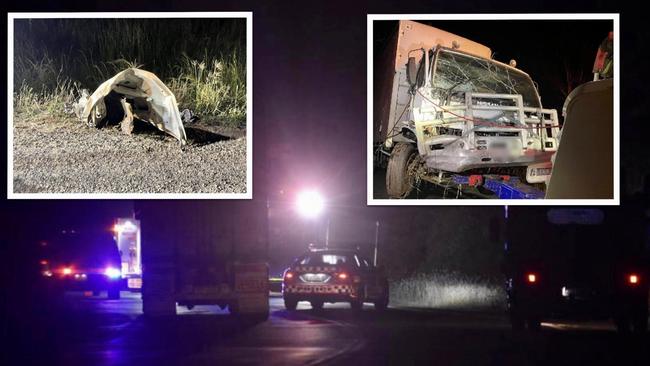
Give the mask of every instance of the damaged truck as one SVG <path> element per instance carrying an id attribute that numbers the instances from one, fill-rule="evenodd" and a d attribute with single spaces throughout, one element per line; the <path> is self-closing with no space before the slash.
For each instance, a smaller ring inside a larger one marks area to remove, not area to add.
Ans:
<path id="1" fill-rule="evenodd" d="M 394 37 L 387 47 L 382 62 L 376 65 L 373 123 L 374 159 L 376 165 L 386 166 L 386 188 L 389 198 L 406 198 L 422 180 L 444 187 L 471 187 L 475 197 L 524 198 L 543 198 L 544 187 L 551 172 L 551 159 L 558 146 L 560 130 L 557 111 L 543 108 L 536 86 L 530 76 L 517 68 L 514 60 L 507 64 L 494 60 L 488 47 L 453 34 L 417 22 L 401 20 Z M 463 192 L 456 188 L 457 196 Z"/>

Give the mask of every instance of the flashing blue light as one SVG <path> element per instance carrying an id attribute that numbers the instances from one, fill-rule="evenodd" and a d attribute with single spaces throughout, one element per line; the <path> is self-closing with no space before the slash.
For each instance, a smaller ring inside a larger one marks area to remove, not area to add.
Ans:
<path id="1" fill-rule="evenodd" d="M 105 275 L 111 279 L 116 279 L 121 277 L 121 272 L 119 269 L 112 267 L 107 267 L 104 273 Z"/>

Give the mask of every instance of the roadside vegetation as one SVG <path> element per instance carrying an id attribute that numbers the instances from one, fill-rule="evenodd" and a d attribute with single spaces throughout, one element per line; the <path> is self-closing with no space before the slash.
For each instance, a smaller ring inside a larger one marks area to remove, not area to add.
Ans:
<path id="1" fill-rule="evenodd" d="M 404 306 L 453 309 L 503 309 L 505 305 L 505 292 L 500 282 L 480 276 L 472 276 L 460 273 L 446 272 L 431 273 L 415 275 L 392 282 L 390 288 L 391 304 Z"/>
<path id="2" fill-rule="evenodd" d="M 172 90 L 181 109 L 189 108 L 205 122 L 234 127 L 244 127 L 246 118 L 246 27 L 244 19 L 34 19 L 15 21 L 14 38 L 14 105 L 16 118 L 41 120 L 71 118 L 64 113 L 64 104 L 77 99 L 82 89 L 88 89 L 90 94 L 103 82 L 126 68 L 137 67 L 153 72 Z"/>

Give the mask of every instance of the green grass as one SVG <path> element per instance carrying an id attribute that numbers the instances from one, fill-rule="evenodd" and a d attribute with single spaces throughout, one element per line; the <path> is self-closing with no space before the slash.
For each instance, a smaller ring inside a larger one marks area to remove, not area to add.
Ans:
<path id="1" fill-rule="evenodd" d="M 81 89 L 89 89 L 91 93 L 104 81 L 128 67 L 137 67 L 153 72 L 163 80 L 175 95 L 180 108 L 190 108 L 204 121 L 233 126 L 244 126 L 246 118 L 246 54 L 245 19 L 35 19 L 15 21 L 14 58 L 14 105 L 16 116 L 31 118 L 40 114 L 47 114 L 52 117 L 64 117 L 63 103 L 77 97 Z"/>

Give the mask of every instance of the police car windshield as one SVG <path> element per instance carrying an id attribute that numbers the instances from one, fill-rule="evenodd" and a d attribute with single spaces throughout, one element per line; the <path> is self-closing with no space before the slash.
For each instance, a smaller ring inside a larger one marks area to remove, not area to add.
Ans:
<path id="1" fill-rule="evenodd" d="M 322 253 L 310 253 L 302 258 L 299 262 L 299 264 L 304 265 L 324 264 L 333 265 L 342 264 L 346 264 L 351 262 L 349 256 L 344 254 Z"/>

